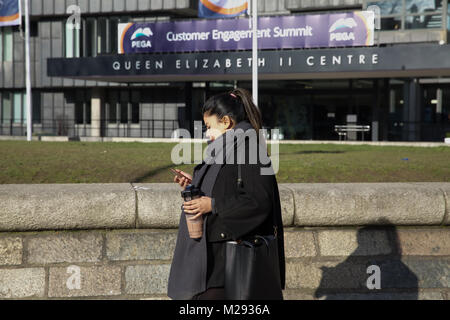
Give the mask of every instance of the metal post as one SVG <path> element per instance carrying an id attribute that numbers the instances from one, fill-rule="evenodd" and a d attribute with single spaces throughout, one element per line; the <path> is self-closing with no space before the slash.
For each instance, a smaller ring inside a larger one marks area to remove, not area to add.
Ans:
<path id="1" fill-rule="evenodd" d="M 253 0 L 252 3 L 253 4 L 251 12 L 252 12 L 252 27 L 253 31 L 252 52 L 252 89 L 253 99 L 256 106 L 258 106 L 258 38 L 257 34 L 258 28 L 258 0 Z"/>
<path id="2" fill-rule="evenodd" d="M 29 19 L 29 0 L 24 0 L 25 8 L 25 39 L 26 61 L 26 89 L 27 111 L 27 141 L 32 141 L 32 115 L 31 82 L 30 56 L 30 48 L 29 44 L 30 40 Z"/>

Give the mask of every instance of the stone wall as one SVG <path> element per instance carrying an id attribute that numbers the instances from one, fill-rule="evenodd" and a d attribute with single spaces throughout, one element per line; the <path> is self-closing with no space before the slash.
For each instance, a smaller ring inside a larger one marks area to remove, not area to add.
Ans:
<path id="1" fill-rule="evenodd" d="M 0 299 L 167 299 L 167 281 L 176 240 L 181 201 L 179 187 L 173 184 L 63 184 L 59 185 L 0 185 Z M 450 183 L 401 183 L 279 184 L 285 230 L 286 280 L 285 299 L 450 299 Z"/>

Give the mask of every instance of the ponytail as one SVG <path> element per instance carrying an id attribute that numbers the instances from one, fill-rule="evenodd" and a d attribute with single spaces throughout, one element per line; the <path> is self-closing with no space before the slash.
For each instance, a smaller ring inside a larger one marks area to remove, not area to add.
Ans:
<path id="1" fill-rule="evenodd" d="M 213 96 L 208 99 L 202 109 L 202 114 L 210 116 L 211 115 L 216 115 L 221 120 L 224 116 L 228 116 L 231 118 L 235 125 L 242 121 L 247 120 L 257 132 L 259 135 L 259 130 L 262 129 L 262 117 L 260 111 L 254 103 L 251 94 L 245 89 L 238 88 L 231 91 Z"/>
<path id="2" fill-rule="evenodd" d="M 240 88 L 236 88 L 230 93 L 237 96 L 241 100 L 245 110 L 248 120 L 256 131 L 259 133 L 259 130 L 262 129 L 262 118 L 261 113 L 257 106 L 254 104 L 253 99 L 248 90 Z"/>

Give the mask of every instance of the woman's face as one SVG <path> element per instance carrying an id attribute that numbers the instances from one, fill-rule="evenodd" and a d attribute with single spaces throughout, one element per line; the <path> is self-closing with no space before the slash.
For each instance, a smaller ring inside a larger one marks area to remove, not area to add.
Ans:
<path id="1" fill-rule="evenodd" d="M 204 115 L 204 117 L 203 118 L 207 129 L 206 134 L 207 138 L 213 141 L 223 134 L 228 130 L 232 129 L 234 126 L 233 122 L 229 116 L 225 116 L 220 121 L 216 115 Z"/>

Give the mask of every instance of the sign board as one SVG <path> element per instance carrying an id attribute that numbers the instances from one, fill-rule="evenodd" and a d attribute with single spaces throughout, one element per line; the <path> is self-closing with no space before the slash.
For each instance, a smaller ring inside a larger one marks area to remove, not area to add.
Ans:
<path id="1" fill-rule="evenodd" d="M 159 53 L 252 50 L 252 32 L 249 28 L 249 20 L 245 19 L 194 20 L 147 23 L 138 23 L 118 24 L 118 52 L 122 54 L 143 53 Z M 374 13 L 369 11 L 354 11 L 356 12 L 326 14 L 265 17 L 259 18 L 258 29 L 259 49 L 289 49 L 370 46 L 374 45 Z"/>

